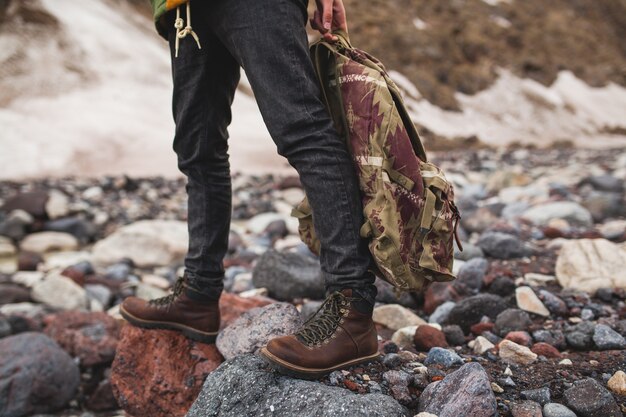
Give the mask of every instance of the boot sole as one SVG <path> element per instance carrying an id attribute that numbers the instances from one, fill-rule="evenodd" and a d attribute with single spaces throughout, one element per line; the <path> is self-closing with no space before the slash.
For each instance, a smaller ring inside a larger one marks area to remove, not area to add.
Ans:
<path id="1" fill-rule="evenodd" d="M 328 374 L 333 371 L 364 363 L 373 361 L 379 359 L 380 355 L 377 351 L 375 354 L 362 357 L 327 368 L 309 368 L 303 367 L 290 363 L 279 358 L 271 353 L 264 347 L 260 351 L 261 356 L 269 363 L 271 367 L 282 374 L 302 379 L 311 380 L 318 379 Z"/>
<path id="2" fill-rule="evenodd" d="M 203 332 L 181 324 L 172 322 L 167 322 L 153 321 L 141 319 L 129 313 L 120 305 L 120 313 L 124 319 L 125 319 L 134 326 L 146 329 L 154 329 L 171 330 L 181 332 L 186 337 L 192 340 L 207 344 L 214 344 L 217 336 L 218 332 Z"/>

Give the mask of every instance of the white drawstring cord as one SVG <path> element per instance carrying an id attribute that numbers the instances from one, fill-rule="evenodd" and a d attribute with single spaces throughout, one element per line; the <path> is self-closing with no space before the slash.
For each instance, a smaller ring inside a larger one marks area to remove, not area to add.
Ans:
<path id="1" fill-rule="evenodd" d="M 177 6 L 176 13 L 176 19 L 174 25 L 176 29 L 175 52 L 175 57 L 178 57 L 178 55 L 180 40 L 191 34 L 195 40 L 199 49 L 201 49 L 200 41 L 198 36 L 193 30 L 191 24 L 191 15 L 190 0 L 186 4 L 186 10 L 187 24 L 183 29 L 184 22 L 180 15 L 180 6 Z"/>

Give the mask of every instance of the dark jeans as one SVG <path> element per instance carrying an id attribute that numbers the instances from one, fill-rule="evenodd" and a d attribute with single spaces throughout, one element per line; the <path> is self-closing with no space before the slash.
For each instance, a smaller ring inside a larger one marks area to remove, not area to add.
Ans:
<path id="1" fill-rule="evenodd" d="M 314 225 L 321 242 L 320 262 L 327 289 L 332 291 L 351 287 L 371 301 L 375 298 L 374 276 L 367 270 L 371 260 L 366 241 L 358 235 L 363 219 L 357 178 L 349 153 L 338 135 L 320 98 L 320 92 L 308 52 L 306 0 L 213 0 L 191 2 L 192 24 L 201 41 L 202 49 L 198 48 L 191 36 L 180 40 L 179 57 L 174 57 L 175 32 L 172 13 L 168 17 L 174 86 L 173 109 L 176 126 L 174 145 L 180 170 L 187 176 L 189 242 L 189 250 L 185 261 L 186 275 L 191 286 L 210 297 L 218 297 L 223 287 L 223 259 L 227 250 L 231 211 L 231 181 L 228 156 L 227 128 L 231 120 L 231 105 L 240 75 L 240 66 L 245 69 L 264 120 L 278 150 L 298 172 L 314 213 Z"/>

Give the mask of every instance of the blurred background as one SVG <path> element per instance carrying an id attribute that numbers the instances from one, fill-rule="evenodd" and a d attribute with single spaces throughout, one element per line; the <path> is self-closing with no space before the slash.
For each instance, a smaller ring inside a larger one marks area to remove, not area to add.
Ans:
<path id="1" fill-rule="evenodd" d="M 346 1 L 353 44 L 381 58 L 402 88 L 413 117 L 431 150 L 476 147 L 536 146 L 621 147 L 626 143 L 626 69 L 625 60 L 626 16 L 623 0 L 559 0 L 548 2 L 537 0 L 451 0 L 433 2 L 424 0 Z M 171 80 L 167 44 L 155 34 L 147 0 L 93 0 L 77 3 L 65 0 L 1 0 L 0 5 L 0 178 L 31 178 L 45 176 L 120 174 L 178 176 L 171 144 L 173 128 L 171 113 Z M 286 162 L 277 156 L 245 79 L 235 99 L 233 124 L 230 129 L 234 171 L 263 172 L 287 170 Z"/>

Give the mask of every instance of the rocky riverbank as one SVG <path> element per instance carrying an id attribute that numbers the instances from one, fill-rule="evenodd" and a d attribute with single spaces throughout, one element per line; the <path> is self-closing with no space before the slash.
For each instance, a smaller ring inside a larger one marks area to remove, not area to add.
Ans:
<path id="1" fill-rule="evenodd" d="M 381 280 L 374 317 L 379 329 L 381 361 L 333 373 L 319 381 L 301 381 L 273 374 L 254 353 L 270 338 L 293 331 L 318 308 L 324 293 L 317 259 L 298 241 L 296 221 L 288 213 L 304 194 L 295 177 L 235 176 L 233 180 L 233 218 L 222 308 L 223 330 L 214 347 L 195 343 L 173 332 L 140 330 L 124 324 L 117 307 L 128 294 L 151 299 L 166 294 L 180 272 L 187 243 L 184 180 L 114 177 L 0 183 L 0 415 L 117 416 L 126 412 L 134 416 L 277 415 L 434 416 L 621 416 L 626 410 L 626 208 L 625 202 L 626 156 L 617 151 L 560 149 L 542 150 L 519 149 L 510 151 L 483 150 L 440 154 L 433 158 L 456 184 L 457 204 L 462 211 L 461 236 L 466 250 L 456 253 L 457 281 L 432 285 L 424 294 L 398 296 Z"/>

